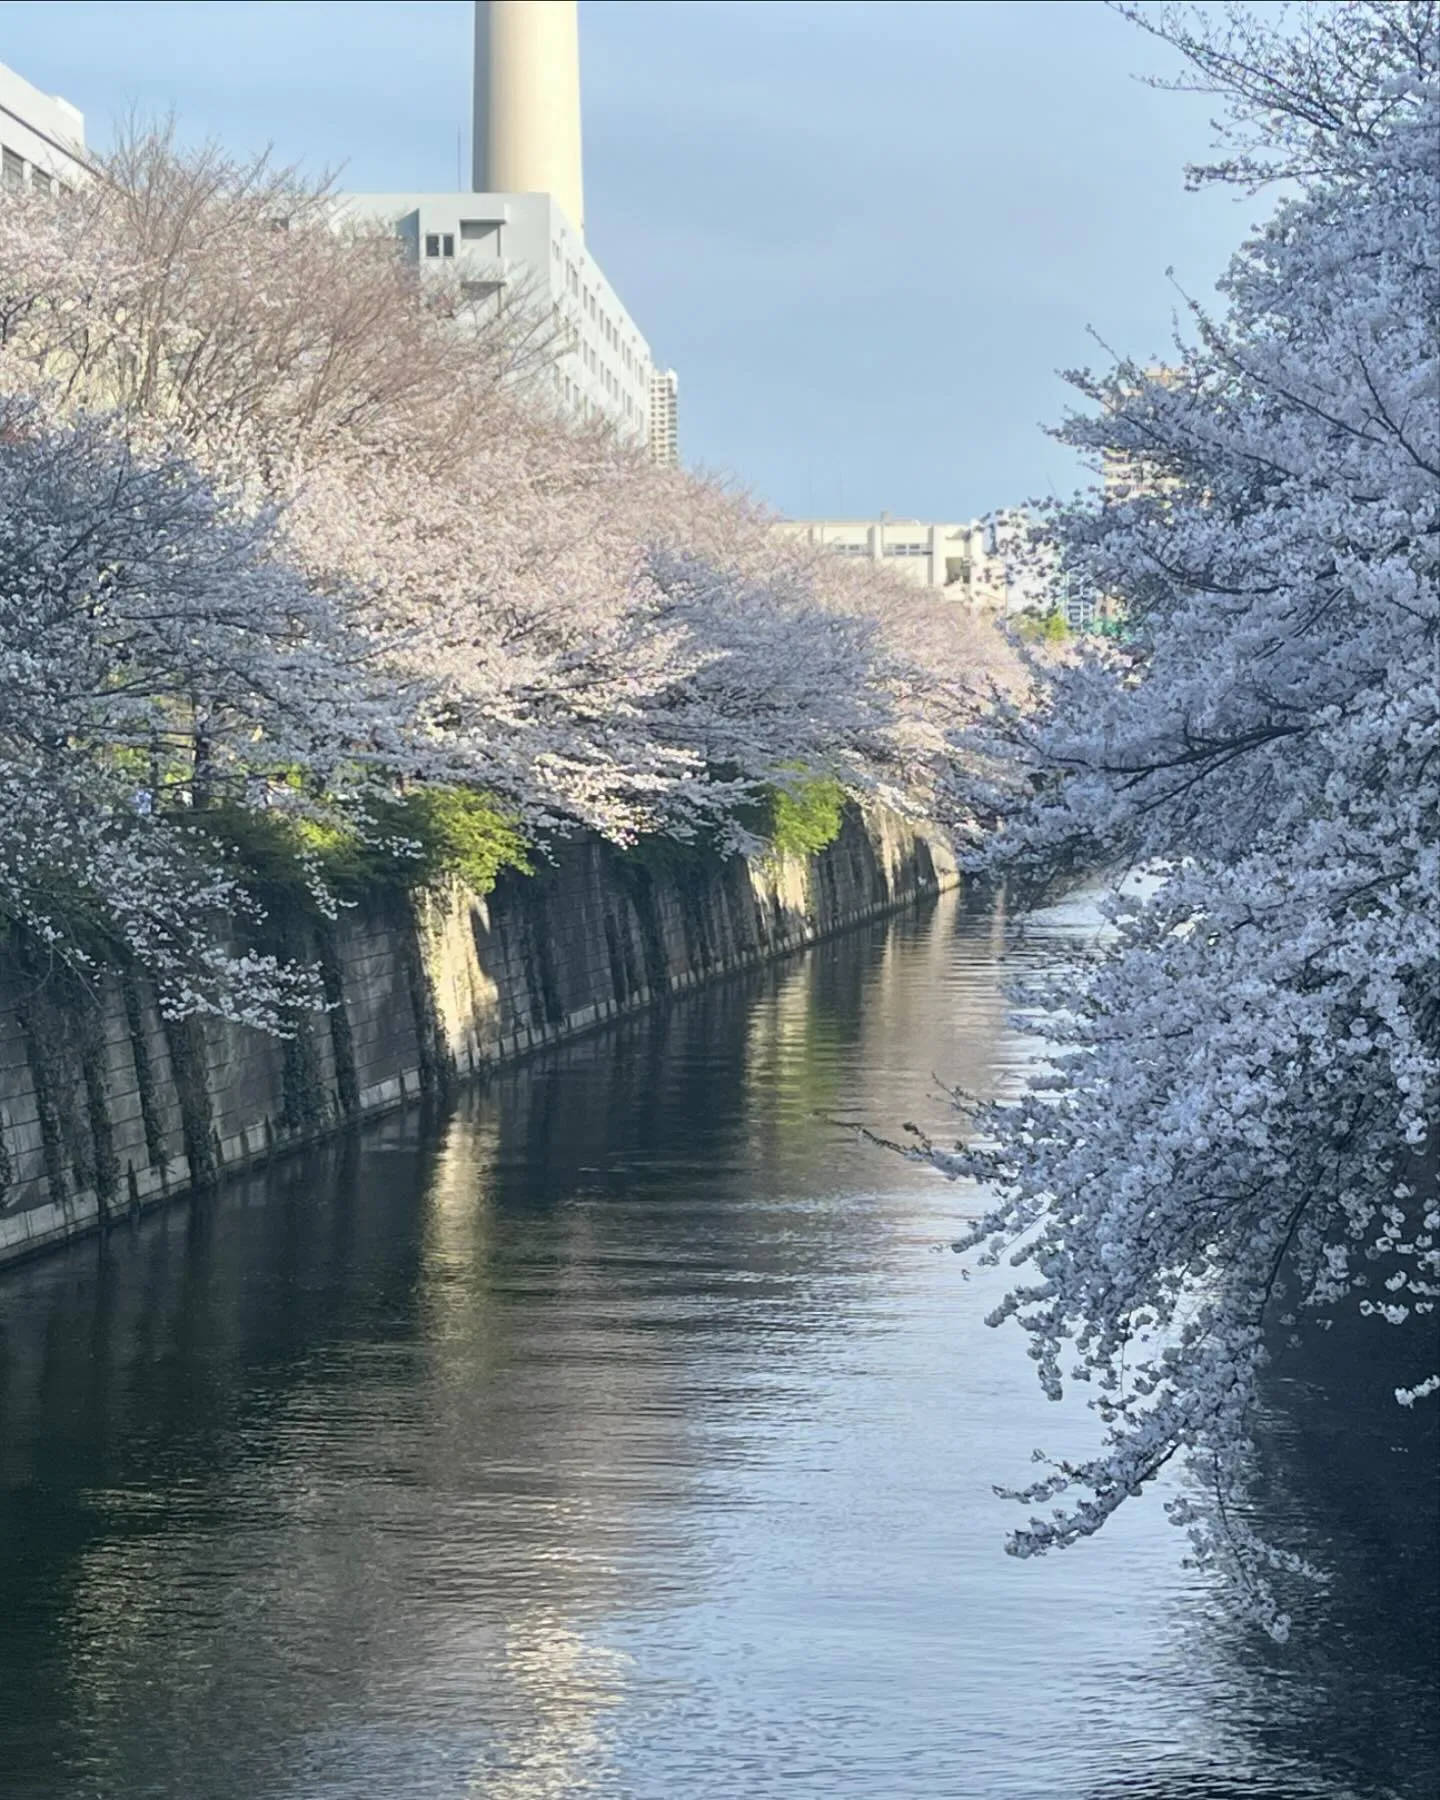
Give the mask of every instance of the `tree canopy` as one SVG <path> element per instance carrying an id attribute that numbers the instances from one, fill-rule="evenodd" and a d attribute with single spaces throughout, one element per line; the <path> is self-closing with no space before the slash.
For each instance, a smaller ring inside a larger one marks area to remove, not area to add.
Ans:
<path id="1" fill-rule="evenodd" d="M 459 285 L 417 280 L 391 238 L 347 229 L 329 193 L 263 160 L 239 165 L 214 149 L 183 154 L 166 132 L 132 134 L 77 193 L 7 192 L 0 218 L 0 480 L 16 505 L 0 550 L 0 783 L 12 809 L 0 843 L 0 913 L 82 966 L 102 939 L 156 968 L 155 886 L 170 895 L 163 998 L 176 1010 L 218 1006 L 273 1023 L 278 989 L 259 999 L 254 959 L 220 955 L 239 894 L 192 825 L 219 801 L 370 826 L 379 798 L 415 784 L 481 793 L 528 839 L 585 828 L 625 844 L 651 832 L 745 847 L 765 793 L 809 778 L 923 807 L 955 720 L 973 714 L 1009 653 L 997 630 L 952 604 L 935 604 L 900 580 L 778 537 L 765 510 L 713 481 L 655 467 L 605 429 L 561 417 L 545 381 L 561 324 L 516 302 L 498 310 L 467 301 Z M 91 826 L 62 831 L 68 805 Z"/>
<path id="2" fill-rule="evenodd" d="M 1095 961 L 1022 998 L 1046 1011 L 1053 1055 L 1018 1100 L 975 1108 L 964 1147 L 928 1152 L 942 1169 L 993 1184 L 993 1203 L 965 1243 L 1024 1271 L 996 1316 L 1022 1325 L 1047 1392 L 1072 1379 L 1093 1383 L 1107 1441 L 1089 1462 L 1052 1464 L 1021 1500 L 1059 1503 L 1013 1535 L 1011 1550 L 1027 1556 L 1089 1535 L 1180 1455 L 1196 1478 L 1170 1504 L 1203 1556 L 1223 1562 L 1277 1635 L 1288 1624 L 1270 1577 L 1287 1559 L 1246 1527 L 1244 1494 L 1258 1377 L 1278 1333 L 1320 1329 L 1342 1304 L 1394 1326 L 1401 1403 L 1433 1392 L 1440 1235 L 1433 1129 L 1440 1068 L 1440 352 L 1438 337 L 1440 15 L 1432 3 L 1357 3 L 1286 17 L 1141 8 L 1140 21 L 1184 50 L 1200 86 L 1223 97 L 1244 153 L 1211 173 L 1247 181 L 1278 173 L 1294 185 L 1228 268 L 1222 314 L 1192 308 L 1192 331 L 1163 372 L 1130 363 L 1076 381 L 1090 403 L 1062 432 L 1110 475 L 1106 487 L 1054 511 L 1049 530 L 1066 581 L 1121 602 L 1126 640 L 1057 667 L 1042 714 L 1008 720 L 1004 749 L 1030 770 L 1036 798 L 1001 834 L 994 866 L 1032 881 L 1099 869 L 1149 871 L 1154 890 L 1112 902 L 1113 942 Z"/>

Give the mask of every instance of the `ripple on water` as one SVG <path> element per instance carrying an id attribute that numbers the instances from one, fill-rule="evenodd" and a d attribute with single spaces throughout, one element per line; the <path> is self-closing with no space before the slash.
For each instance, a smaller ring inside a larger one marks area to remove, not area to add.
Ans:
<path id="1" fill-rule="evenodd" d="M 0 1279 L 0 1790 L 8 1800 L 375 1800 L 379 1797 L 898 1800 L 1429 1800 L 1440 1762 L 1419 1668 L 1434 1584 L 1410 1565 L 1403 1606 L 1385 1572 L 1417 1523 L 1366 1471 L 1393 1451 L 1367 1447 L 1331 1505 L 1305 1473 L 1312 1387 L 1276 1387 L 1270 1492 L 1295 1540 L 1340 1570 L 1310 1647 L 1273 1653 L 1228 1617 L 1148 1498 L 1077 1553 L 1023 1564 L 999 1552 L 1011 1511 L 992 1484 L 1025 1478 L 1034 1445 L 1069 1451 L 1088 1442 L 1085 1411 L 1042 1402 L 1021 1344 L 982 1325 L 998 1286 L 945 1250 L 977 1196 L 860 1142 L 845 1123 L 951 1129 L 935 1076 L 980 1093 L 1022 1079 L 1037 1046 L 1005 1026 L 1001 924 L 949 902 L 862 931 L 504 1073 L 434 1127 L 409 1114 L 119 1237 Z M 1094 921 L 1073 906 L 1031 922 L 1007 966 L 1041 966 Z"/>

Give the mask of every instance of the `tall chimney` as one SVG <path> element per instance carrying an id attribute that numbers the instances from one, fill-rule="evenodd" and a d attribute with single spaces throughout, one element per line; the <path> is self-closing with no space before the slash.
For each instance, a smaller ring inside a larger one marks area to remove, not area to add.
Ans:
<path id="1" fill-rule="evenodd" d="M 473 187 L 476 192 L 550 193 L 575 229 L 584 231 L 577 0 L 477 0 L 475 11 L 475 71 L 473 137 Z"/>

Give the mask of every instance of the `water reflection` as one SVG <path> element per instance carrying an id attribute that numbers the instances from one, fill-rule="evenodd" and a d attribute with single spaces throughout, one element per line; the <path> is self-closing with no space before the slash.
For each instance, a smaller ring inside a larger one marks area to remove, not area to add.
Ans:
<path id="1" fill-rule="evenodd" d="M 397 1117 L 359 1138 L 0 1283 L 0 1791 L 19 1800 L 293 1800 L 482 1795 L 508 1800 L 795 1795 L 990 1800 L 1429 1794 L 1438 1758 L 1382 1614 L 1393 1600 L 1366 1551 L 1369 1515 L 1343 1497 L 1322 1515 L 1303 1458 L 1314 1436 L 1288 1389 L 1276 1388 L 1275 1493 L 1301 1538 L 1337 1550 L 1353 1582 L 1326 1624 L 1347 1646 L 1325 1665 L 1276 1664 L 1180 1565 L 1180 1547 L 1150 1502 L 1081 1553 L 1022 1566 L 998 1553 L 1008 1511 L 989 1484 L 1023 1475 L 1032 1444 L 1084 1443 L 1087 1417 L 1041 1403 L 1020 1346 L 980 1324 L 995 1295 L 942 1250 L 968 1197 L 856 1142 L 836 1120 L 949 1122 L 930 1071 L 977 1091 L 1010 1077 L 1029 1052 L 1002 1024 L 999 923 L 951 903 L 871 929 L 508 1072 L 443 1118 Z M 1415 1522 L 1397 1513 L 1387 1529 L 1410 1546 Z M 1022 955 L 1052 955 L 1043 924 Z"/>

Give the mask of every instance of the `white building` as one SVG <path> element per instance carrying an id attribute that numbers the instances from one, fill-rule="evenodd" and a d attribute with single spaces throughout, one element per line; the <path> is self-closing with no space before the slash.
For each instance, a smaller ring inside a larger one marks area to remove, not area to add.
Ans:
<path id="1" fill-rule="evenodd" d="M 774 527 L 780 534 L 826 547 L 838 555 L 864 558 L 921 587 L 941 590 L 955 602 L 1009 614 L 1039 605 L 1037 577 L 1019 554 L 1026 521 L 1020 513 L 965 523 L 897 519 L 883 512 L 877 520 L 782 520 Z"/>
<path id="2" fill-rule="evenodd" d="M 395 231 L 416 267 L 453 274 L 463 293 L 476 300 L 515 299 L 561 329 L 560 349 L 551 377 L 557 401 L 576 418 L 606 418 L 630 441 L 654 446 L 661 461 L 675 460 L 675 380 L 658 391 L 663 417 L 652 429 L 655 366 L 649 346 L 586 247 L 584 237 L 577 10 L 575 0 L 478 0 L 475 17 L 474 192 L 343 195 L 340 209 L 351 218 Z"/>
<path id="3" fill-rule="evenodd" d="M 678 374 L 672 369 L 654 372 L 651 377 L 649 405 L 650 436 L 649 441 L 652 460 L 661 466 L 673 468 L 679 466 L 678 423 Z"/>
<path id="4" fill-rule="evenodd" d="M 925 522 L 882 515 L 875 520 L 787 520 L 777 523 L 779 533 L 826 547 L 838 555 L 866 559 L 922 587 L 953 590 L 955 600 L 971 600 L 980 527 L 974 524 Z"/>
<path id="5" fill-rule="evenodd" d="M 44 94 L 6 66 L 0 64 L 0 179 L 6 187 L 32 186 L 72 188 L 89 175 L 89 165 L 84 146 L 84 116 L 65 99 Z"/>
<path id="6" fill-rule="evenodd" d="M 400 237 L 407 259 L 422 269 L 454 275 L 464 296 L 483 301 L 505 294 L 562 328 L 562 345 L 552 376 L 557 399 L 577 418 L 605 417 L 634 442 L 649 443 L 652 360 L 650 349 L 555 198 L 547 192 L 476 193 L 356 194 L 341 197 L 342 213 L 359 222 L 382 225 Z"/>

